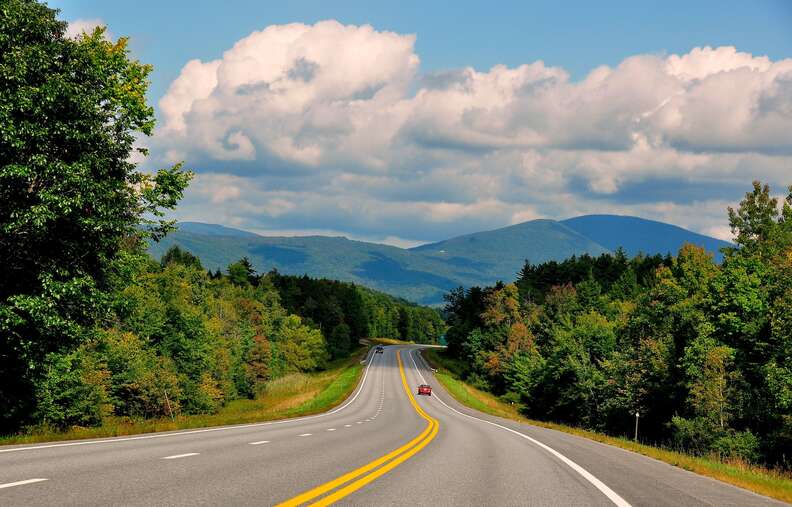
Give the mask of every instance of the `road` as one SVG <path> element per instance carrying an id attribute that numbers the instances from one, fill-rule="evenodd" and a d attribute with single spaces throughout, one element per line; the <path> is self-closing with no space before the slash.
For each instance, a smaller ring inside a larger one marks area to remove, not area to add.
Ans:
<path id="1" fill-rule="evenodd" d="M 760 496 L 665 464 L 643 456 L 575 436 L 492 417 L 460 406 L 434 381 L 416 346 L 391 346 L 382 354 L 370 354 L 362 383 L 348 401 L 328 413 L 284 421 L 86 441 L 0 447 L 0 505 L 300 505 L 304 504 L 469 506 L 498 505 L 664 506 L 711 505 L 724 506 L 785 505 Z M 417 385 L 425 382 L 434 386 L 434 396 L 414 396 Z"/>

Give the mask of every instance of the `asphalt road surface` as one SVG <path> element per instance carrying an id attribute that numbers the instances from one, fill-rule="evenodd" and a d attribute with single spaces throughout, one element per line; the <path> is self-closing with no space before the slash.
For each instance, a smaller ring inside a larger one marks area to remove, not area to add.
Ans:
<path id="1" fill-rule="evenodd" d="M 27 505 L 330 505 L 371 505 L 486 506 L 490 505 L 673 506 L 703 505 L 726 506 L 784 505 L 769 499 L 671 466 L 643 456 L 575 436 L 492 417 L 460 406 L 434 380 L 417 347 L 391 346 L 382 354 L 370 354 L 361 385 L 349 400 L 328 413 L 291 420 L 86 441 L 0 447 L 0 506 Z M 416 396 L 418 384 L 432 384 L 434 396 Z"/>

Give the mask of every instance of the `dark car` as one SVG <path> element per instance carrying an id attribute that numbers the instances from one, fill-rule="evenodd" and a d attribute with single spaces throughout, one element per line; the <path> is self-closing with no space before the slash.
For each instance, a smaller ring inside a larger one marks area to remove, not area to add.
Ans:
<path id="1" fill-rule="evenodd" d="M 375 353 L 383 353 L 384 351 L 384 350 L 383 346 L 377 346 L 375 349 Z"/>
<path id="2" fill-rule="evenodd" d="M 426 395 L 431 396 L 432 390 L 431 386 L 424 384 L 418 386 L 418 395 Z"/>

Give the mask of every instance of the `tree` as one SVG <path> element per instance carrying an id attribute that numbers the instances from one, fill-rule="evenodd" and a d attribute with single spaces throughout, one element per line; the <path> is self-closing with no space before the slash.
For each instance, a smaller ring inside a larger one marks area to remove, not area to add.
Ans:
<path id="1" fill-rule="evenodd" d="M 124 248 L 139 243 L 141 222 L 147 225 L 145 233 L 157 240 L 172 227 L 172 222 L 162 220 L 163 209 L 175 207 L 192 175 L 177 166 L 151 174 L 138 171 L 131 159 L 137 135 L 150 135 L 154 126 L 153 109 L 146 104 L 147 77 L 151 68 L 130 58 L 125 38 L 110 42 L 101 28 L 75 39 L 65 37 L 66 23 L 56 19 L 57 12 L 33 0 L 5 0 L 0 18 L 0 266 L 0 389 L 0 432 L 16 429 L 34 410 L 34 385 L 45 373 L 40 366 L 49 353 L 67 353 L 85 340 L 88 329 L 103 315 L 102 297 L 110 288 L 114 265 Z"/>
<path id="2" fill-rule="evenodd" d="M 411 340 L 413 335 L 412 330 L 413 326 L 412 319 L 410 313 L 406 308 L 403 307 L 398 309 L 398 320 L 397 327 L 400 339 L 406 341 Z"/>
<path id="3" fill-rule="evenodd" d="M 45 360 L 43 377 L 36 387 L 36 395 L 38 402 L 36 410 L 36 419 L 49 426 L 62 430 L 73 425 L 87 426 L 100 424 L 109 408 L 107 390 L 108 372 L 92 353 L 82 347 L 75 351 L 67 354 L 49 354 Z"/>
<path id="4" fill-rule="evenodd" d="M 228 268 L 228 274 L 229 278 L 233 284 L 240 286 L 252 284 L 254 283 L 256 277 L 256 273 L 250 261 L 247 257 L 244 257 L 236 262 L 229 265 Z"/>
<path id="5" fill-rule="evenodd" d="M 350 328 L 346 323 L 342 322 L 335 326 L 330 334 L 328 341 L 328 346 L 333 358 L 339 358 L 349 354 L 351 346 L 351 332 Z"/>
<path id="6" fill-rule="evenodd" d="M 709 336 L 706 327 L 701 336 L 696 339 L 688 346 L 683 360 L 689 380 L 690 397 L 689 402 L 696 415 L 707 419 L 721 430 L 725 429 L 730 417 L 730 400 L 736 378 L 731 369 L 735 350 L 716 343 L 714 339 Z"/>
<path id="7" fill-rule="evenodd" d="M 778 199 L 771 197 L 769 185 L 763 185 L 758 181 L 753 181 L 753 191 L 746 193 L 737 210 L 728 207 L 729 219 L 731 230 L 735 237 L 735 242 L 749 254 L 757 254 L 763 258 L 767 258 L 788 247 L 792 244 L 792 186 L 788 189 L 789 193 L 779 210 Z"/>
<path id="8" fill-rule="evenodd" d="M 289 371 L 310 371 L 320 369 L 324 367 L 328 358 L 325 341 L 320 331 L 304 326 L 298 316 L 290 315 L 284 321 L 280 333 L 280 345 Z"/>
<path id="9" fill-rule="evenodd" d="M 199 258 L 188 251 L 181 249 L 178 245 L 174 245 L 166 251 L 166 252 L 162 257 L 160 263 L 164 267 L 171 263 L 175 263 L 200 269 L 203 269 Z"/>

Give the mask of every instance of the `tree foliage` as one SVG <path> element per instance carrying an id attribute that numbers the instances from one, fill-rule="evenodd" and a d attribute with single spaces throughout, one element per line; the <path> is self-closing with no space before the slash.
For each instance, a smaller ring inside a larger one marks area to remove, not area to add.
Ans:
<path id="1" fill-rule="evenodd" d="M 332 280 L 283 275 L 274 270 L 262 278 L 262 283 L 270 284 L 277 289 L 284 307 L 290 312 L 302 316 L 308 324 L 322 330 L 327 339 L 330 354 L 334 358 L 345 356 L 354 344 L 363 338 L 378 337 L 399 339 L 421 343 L 437 343 L 446 328 L 438 311 L 410 303 L 351 283 Z"/>
<path id="2" fill-rule="evenodd" d="M 627 259 L 621 251 L 598 257 L 583 256 L 539 265 L 526 264 L 514 284 L 452 291 L 447 297 L 449 353 L 467 365 L 463 373 L 470 382 L 518 403 L 530 417 L 566 422 L 622 435 L 632 434 L 635 411 L 641 414 L 641 439 L 674 445 L 695 453 L 713 453 L 724 457 L 781 464 L 792 452 L 792 255 L 792 189 L 782 203 L 771 196 L 769 187 L 756 183 L 737 209 L 729 209 L 729 219 L 737 244 L 726 250 L 722 265 L 715 264 L 711 255 L 692 245 L 683 246 L 676 257 L 649 256 Z"/>
<path id="3" fill-rule="evenodd" d="M 136 137 L 152 133 L 153 111 L 144 100 L 151 68 L 130 58 L 125 38 L 110 42 L 101 29 L 74 39 L 65 37 L 66 23 L 58 20 L 55 11 L 32 0 L 7 0 L 0 7 L 0 264 L 0 387 L 0 431 L 12 429 L 36 413 L 35 383 L 54 380 L 62 369 L 81 362 L 67 357 L 88 338 L 88 330 L 106 315 L 104 300 L 110 290 L 121 252 L 138 240 L 142 222 L 148 234 L 158 239 L 171 225 L 161 217 L 164 209 L 175 207 L 191 175 L 178 166 L 150 174 L 139 172 L 131 161 Z M 50 354 L 64 354 L 57 360 Z"/>

